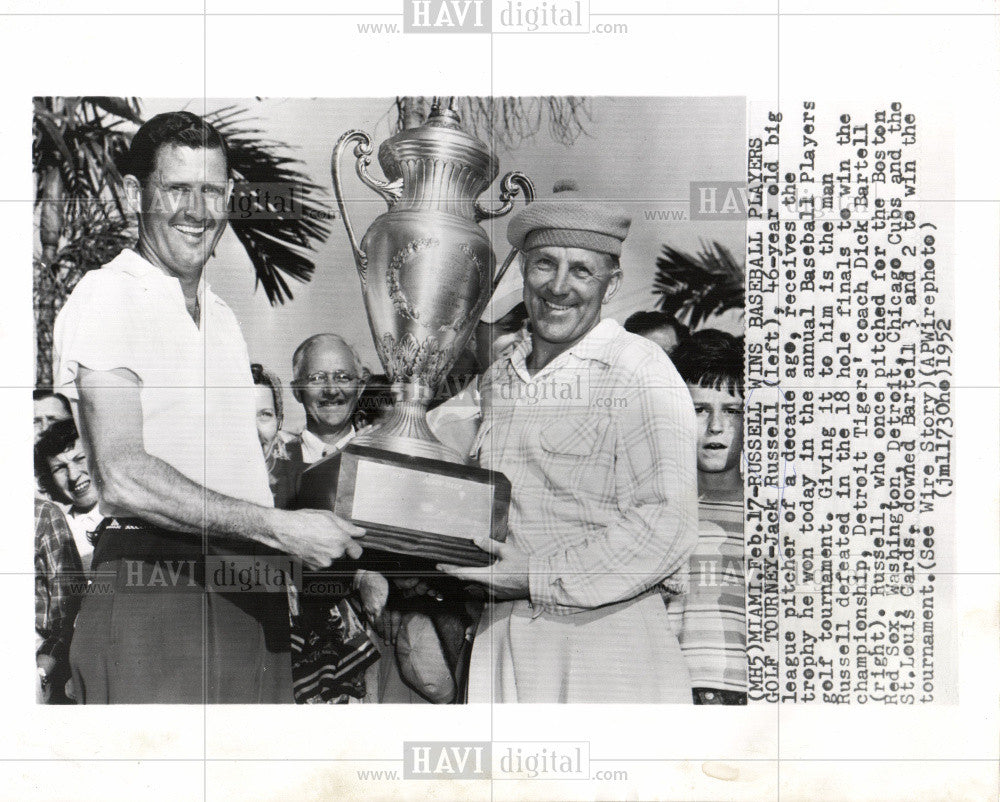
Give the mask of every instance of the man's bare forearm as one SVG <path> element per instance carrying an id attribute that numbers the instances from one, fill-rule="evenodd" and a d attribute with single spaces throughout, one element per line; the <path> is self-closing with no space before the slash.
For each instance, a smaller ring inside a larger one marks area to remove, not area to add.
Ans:
<path id="1" fill-rule="evenodd" d="M 255 541 L 278 548 L 282 540 L 277 530 L 280 522 L 275 510 L 214 492 L 191 480 L 165 461 L 147 452 L 143 440 L 143 420 L 138 378 L 126 369 L 99 372 L 80 367 L 77 379 L 80 433 L 86 445 L 103 510 L 117 515 L 134 516 L 171 530 L 196 533 L 206 533 Z"/>
<path id="2" fill-rule="evenodd" d="M 282 546 L 275 534 L 277 510 L 226 496 L 205 488 L 188 478 L 164 461 L 143 451 L 119 453 L 109 464 L 95 466 L 98 473 L 98 486 L 102 501 L 117 512 L 138 517 L 165 528 L 178 531 L 205 533 L 255 541 L 274 548 Z"/>
<path id="3" fill-rule="evenodd" d="M 321 568 L 346 555 L 357 560 L 363 548 L 354 540 L 363 530 L 325 510 L 280 511 L 210 491 L 181 473 L 165 461 L 145 450 L 139 378 L 124 368 L 107 371 L 91 371 L 81 366 L 77 377 L 79 425 L 105 514 L 136 516 L 168 529 L 257 542 L 301 559 L 306 567 Z"/>

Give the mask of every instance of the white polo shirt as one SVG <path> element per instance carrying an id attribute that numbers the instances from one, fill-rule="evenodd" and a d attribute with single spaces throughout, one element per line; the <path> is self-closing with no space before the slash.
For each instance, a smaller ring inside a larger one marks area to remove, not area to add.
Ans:
<path id="1" fill-rule="evenodd" d="M 199 327 L 188 314 L 179 280 L 166 274 L 128 248 L 105 266 L 84 275 L 57 317 L 54 332 L 54 385 L 76 405 L 78 396 L 75 383 L 79 366 L 102 372 L 124 367 L 139 376 L 145 451 L 172 466 L 188 478 L 216 492 L 269 507 L 273 505 L 264 459 L 256 431 L 254 390 L 246 344 L 232 310 L 202 281 L 197 290 L 202 314 Z"/>

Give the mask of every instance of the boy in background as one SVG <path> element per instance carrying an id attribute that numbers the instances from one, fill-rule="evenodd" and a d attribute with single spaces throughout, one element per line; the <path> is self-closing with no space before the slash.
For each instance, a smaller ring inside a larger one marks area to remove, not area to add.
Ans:
<path id="1" fill-rule="evenodd" d="M 715 329 L 697 331 L 675 349 L 671 359 L 690 390 L 697 418 L 697 456 L 699 507 L 699 537 L 691 558 L 691 580 L 688 595 L 669 601 L 668 610 L 690 670 L 695 704 L 747 704 L 747 675 L 745 603 L 743 483 L 740 468 L 743 439 L 743 340 Z"/>

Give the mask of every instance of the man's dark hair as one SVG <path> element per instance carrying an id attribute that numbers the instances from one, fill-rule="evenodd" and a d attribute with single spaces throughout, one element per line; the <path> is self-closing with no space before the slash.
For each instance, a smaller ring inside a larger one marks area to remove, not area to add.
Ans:
<path id="1" fill-rule="evenodd" d="M 41 486 L 50 496 L 55 497 L 62 493 L 54 484 L 48 460 L 61 454 L 73 446 L 79 438 L 78 430 L 73 419 L 71 418 L 53 424 L 41 437 L 34 447 L 34 466 L 35 474 Z"/>
<path id="2" fill-rule="evenodd" d="M 133 137 L 128 151 L 123 158 L 121 173 L 135 176 L 141 183 L 145 183 L 155 168 L 157 155 L 161 147 L 169 145 L 185 146 L 191 148 L 220 149 L 225 157 L 228 170 L 229 154 L 225 140 L 215 127 L 195 114 L 185 111 L 163 113 L 155 116 L 142 125 Z"/>
<path id="3" fill-rule="evenodd" d="M 702 329 L 691 334 L 685 341 L 681 342 L 670 357 L 682 379 L 688 384 L 727 391 L 742 398 L 744 379 L 743 339 L 716 329 Z"/>
<path id="4" fill-rule="evenodd" d="M 641 311 L 633 314 L 625 321 L 624 326 L 625 330 L 631 333 L 644 336 L 651 332 L 665 328 L 673 329 L 680 344 L 690 336 L 690 331 L 688 327 L 680 322 L 676 318 L 661 311 Z"/>
<path id="5" fill-rule="evenodd" d="M 50 389 L 42 388 L 33 389 L 33 401 L 40 401 L 50 397 L 57 398 L 62 404 L 67 415 L 71 414 L 70 402 L 65 396 Z"/>

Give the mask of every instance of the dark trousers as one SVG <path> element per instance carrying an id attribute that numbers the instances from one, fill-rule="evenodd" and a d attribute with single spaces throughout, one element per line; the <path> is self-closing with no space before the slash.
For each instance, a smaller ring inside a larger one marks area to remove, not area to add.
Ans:
<path id="1" fill-rule="evenodd" d="M 108 519 L 99 534 L 93 563 L 94 581 L 83 600 L 71 643 L 70 660 L 78 702 L 87 704 L 116 703 L 292 703 L 287 595 L 279 592 L 227 593 L 205 589 L 205 556 L 200 537 L 169 532 L 136 520 Z M 240 555 L 253 554 L 253 544 L 234 544 L 223 552 Z M 215 540 L 210 554 L 221 552 Z"/>

